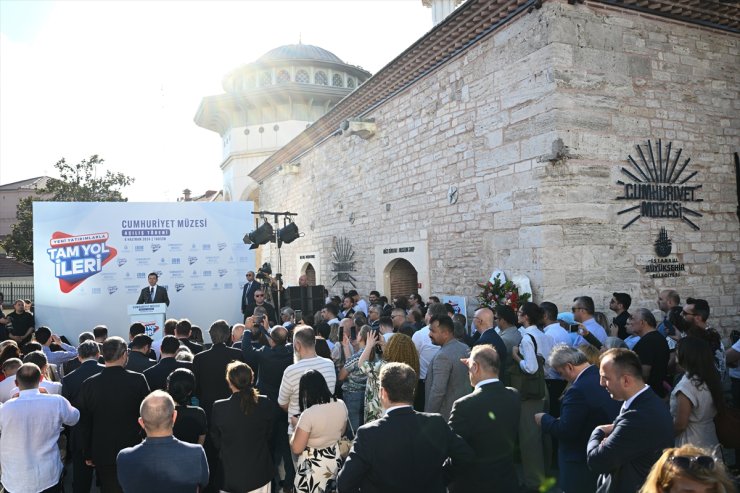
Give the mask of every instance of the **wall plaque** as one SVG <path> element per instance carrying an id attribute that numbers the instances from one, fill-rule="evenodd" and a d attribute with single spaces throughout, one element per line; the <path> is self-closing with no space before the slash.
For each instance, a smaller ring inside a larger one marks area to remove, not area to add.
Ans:
<path id="1" fill-rule="evenodd" d="M 654 146 L 649 139 L 644 150 L 640 144 L 636 146 L 639 160 L 628 154 L 628 167 L 621 167 L 621 172 L 627 180 L 616 181 L 623 189 L 623 194 L 615 199 L 639 203 L 619 211 L 618 215 L 632 213 L 636 215 L 621 228 L 626 229 L 641 217 L 682 221 L 695 230 L 701 229 L 694 221 L 703 215 L 690 207 L 694 203 L 703 202 L 698 193 L 703 185 L 690 183 L 699 172 L 687 169 L 691 159 L 687 158 L 681 163 L 682 149 L 673 150 L 671 141 L 664 147 L 660 138 Z"/>

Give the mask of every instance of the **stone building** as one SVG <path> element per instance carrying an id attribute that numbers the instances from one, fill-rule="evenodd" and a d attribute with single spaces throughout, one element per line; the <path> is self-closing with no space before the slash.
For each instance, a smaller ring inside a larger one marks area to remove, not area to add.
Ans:
<path id="1" fill-rule="evenodd" d="M 654 308 L 659 290 L 670 287 L 687 296 L 708 298 L 714 325 L 726 329 L 739 327 L 737 180 L 732 156 L 740 149 L 740 14 L 738 5 L 722 1 L 638 0 L 468 0 L 409 48 L 296 137 L 248 173 L 258 186 L 252 194 L 256 209 L 292 211 L 304 236 L 281 249 L 283 273 L 288 283 L 309 269 L 315 271 L 316 281 L 335 292 L 355 286 L 363 295 L 373 288 L 394 296 L 415 287 L 421 295 L 466 295 L 470 308 L 480 290 L 475 283 L 486 280 L 494 269 L 529 278 L 535 302 L 550 300 L 566 311 L 575 295 L 590 294 L 605 313 L 613 290 L 631 293 L 635 306 Z M 276 259 L 275 244 L 260 247 L 264 260 Z"/>

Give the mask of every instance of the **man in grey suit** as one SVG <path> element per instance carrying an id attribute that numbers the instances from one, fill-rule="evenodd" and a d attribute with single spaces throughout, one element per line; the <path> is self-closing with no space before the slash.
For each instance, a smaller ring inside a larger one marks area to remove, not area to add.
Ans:
<path id="1" fill-rule="evenodd" d="M 471 389 L 466 365 L 460 360 L 468 357 L 470 353 L 469 347 L 454 337 L 454 323 L 448 315 L 431 317 L 429 336 L 433 344 L 441 347 L 430 362 L 425 383 L 425 412 L 439 413 L 448 421 L 453 403 L 458 399 L 470 393 Z"/>

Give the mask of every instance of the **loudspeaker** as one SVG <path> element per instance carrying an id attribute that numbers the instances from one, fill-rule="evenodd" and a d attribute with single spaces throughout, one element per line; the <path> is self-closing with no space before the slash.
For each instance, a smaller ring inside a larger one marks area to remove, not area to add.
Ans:
<path id="1" fill-rule="evenodd" d="M 288 295 L 288 301 L 287 306 L 289 306 L 294 310 L 302 310 L 304 319 L 307 319 L 312 322 L 315 312 L 319 311 L 325 306 L 325 297 L 324 293 L 325 289 L 323 285 L 303 287 L 298 286 L 288 287 L 287 291 Z"/>

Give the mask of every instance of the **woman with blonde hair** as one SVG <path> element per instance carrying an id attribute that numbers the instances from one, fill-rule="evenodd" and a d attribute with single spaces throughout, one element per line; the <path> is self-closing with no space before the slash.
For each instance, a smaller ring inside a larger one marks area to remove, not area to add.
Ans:
<path id="1" fill-rule="evenodd" d="M 386 344 L 383 337 L 375 330 L 370 330 L 367 336 L 367 342 L 358 363 L 361 369 L 367 376 L 365 399 L 365 424 L 381 417 L 384 412 L 380 403 L 380 393 L 379 377 L 382 367 L 388 362 L 395 362 L 408 364 L 418 375 L 420 370 L 419 356 L 416 348 L 411 338 L 404 334 L 395 333 Z M 378 344 L 382 352 L 376 359 L 375 354 Z"/>
<path id="2" fill-rule="evenodd" d="M 736 489 L 726 471 L 722 462 L 711 456 L 707 450 L 690 445 L 685 445 L 680 447 L 666 449 L 652 468 L 646 480 L 639 493 L 735 493 Z"/>

